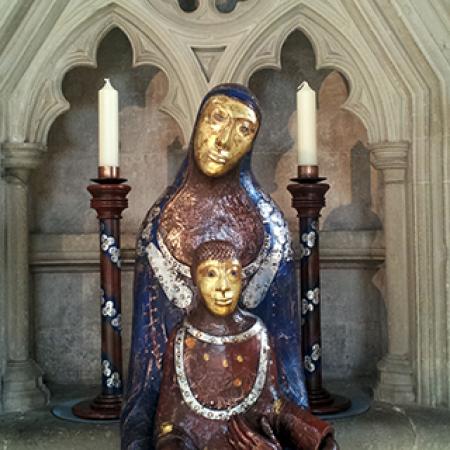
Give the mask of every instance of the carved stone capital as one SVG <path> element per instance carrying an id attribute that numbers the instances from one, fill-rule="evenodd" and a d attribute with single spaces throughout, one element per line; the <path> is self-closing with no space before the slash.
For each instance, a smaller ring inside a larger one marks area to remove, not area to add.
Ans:
<path id="1" fill-rule="evenodd" d="M 385 183 L 401 183 L 405 181 L 406 174 L 406 170 L 408 166 L 408 159 L 410 144 L 404 140 L 399 142 L 386 142 L 375 144 L 369 146 L 371 163 L 377 170 L 381 170 L 383 172 Z"/>
<path id="2" fill-rule="evenodd" d="M 2 153 L 3 157 L 1 163 L 4 170 L 5 177 L 8 182 L 13 182 L 18 179 L 23 183 L 27 183 L 31 171 L 38 167 L 42 161 L 46 151 L 46 146 L 40 143 L 2 143 Z"/>

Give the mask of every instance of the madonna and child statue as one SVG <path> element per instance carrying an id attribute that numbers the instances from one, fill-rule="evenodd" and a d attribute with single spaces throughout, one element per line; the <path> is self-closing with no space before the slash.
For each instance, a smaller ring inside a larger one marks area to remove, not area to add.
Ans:
<path id="1" fill-rule="evenodd" d="M 332 427 L 309 412 L 302 362 L 295 269 L 287 224 L 278 207 L 256 182 L 251 171 L 251 152 L 261 121 L 261 111 L 253 94 L 244 85 L 224 84 L 213 88 L 201 103 L 189 146 L 187 157 L 174 182 L 147 213 L 138 237 L 135 275 L 132 341 L 126 397 L 122 413 L 121 433 L 123 450 L 202 450 L 275 449 L 326 450 L 337 449 Z"/>

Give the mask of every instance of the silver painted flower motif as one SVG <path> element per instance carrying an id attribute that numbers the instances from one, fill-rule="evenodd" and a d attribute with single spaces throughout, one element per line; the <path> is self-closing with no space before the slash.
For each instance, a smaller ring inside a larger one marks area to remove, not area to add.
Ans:
<path id="1" fill-rule="evenodd" d="M 317 288 L 310 290 L 309 289 L 306 293 L 306 298 L 302 298 L 302 315 L 306 315 L 309 311 L 310 312 L 314 311 L 315 307 L 315 306 L 319 305 L 320 301 L 320 290 L 317 286 Z"/>
<path id="2" fill-rule="evenodd" d="M 307 247 L 300 243 L 300 256 L 301 258 L 309 256 L 311 254 L 311 250 Z"/>
<path id="3" fill-rule="evenodd" d="M 112 373 L 111 377 L 108 378 L 106 382 L 108 388 L 118 388 L 121 386 L 121 382 L 119 373 L 117 372 L 113 372 L 115 373 Z"/>
<path id="4" fill-rule="evenodd" d="M 321 349 L 319 344 L 314 344 L 312 348 L 311 358 L 313 361 L 317 361 L 320 359 L 321 355 Z"/>
<path id="5" fill-rule="evenodd" d="M 115 316 L 117 311 L 116 310 L 114 306 L 114 302 L 110 300 L 106 301 L 105 305 L 102 309 L 102 315 L 105 316 L 109 317 L 113 317 Z"/>
<path id="6" fill-rule="evenodd" d="M 313 248 L 315 246 L 316 238 L 316 233 L 315 231 L 311 231 L 307 233 L 303 233 L 301 237 L 302 242 L 309 248 Z"/>
<path id="7" fill-rule="evenodd" d="M 313 303 L 314 305 L 318 305 L 320 301 L 320 290 L 317 286 L 316 288 L 312 290 L 308 290 L 306 294 L 307 299 Z"/>
<path id="8" fill-rule="evenodd" d="M 111 374 L 112 373 L 110 363 L 108 360 L 104 360 L 102 361 L 103 371 L 102 370 L 104 377 L 109 377 Z"/>
<path id="9" fill-rule="evenodd" d="M 102 232 L 101 237 L 101 241 L 100 246 L 103 252 L 108 253 L 111 259 L 111 261 L 119 267 L 121 266 L 120 255 L 120 250 L 117 246 L 114 237 L 108 235 Z"/>
<path id="10" fill-rule="evenodd" d="M 307 371 L 311 373 L 313 373 L 314 372 L 316 368 L 314 363 L 312 361 L 311 356 L 307 355 L 306 355 L 304 359 L 304 366 Z"/>
<path id="11" fill-rule="evenodd" d="M 121 314 L 118 314 L 116 317 L 111 320 L 111 325 L 116 328 L 120 330 L 121 328 Z"/>

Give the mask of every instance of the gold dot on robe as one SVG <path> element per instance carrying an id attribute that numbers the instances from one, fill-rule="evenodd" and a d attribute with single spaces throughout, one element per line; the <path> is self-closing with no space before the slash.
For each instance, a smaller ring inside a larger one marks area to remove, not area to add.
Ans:
<path id="1" fill-rule="evenodd" d="M 161 435 L 165 435 L 172 432 L 173 430 L 173 424 L 169 423 L 171 422 L 166 422 L 161 425 L 160 430 Z"/>
<path id="2" fill-rule="evenodd" d="M 236 358 L 237 361 L 241 363 L 245 360 L 244 359 L 242 355 L 237 355 Z"/>
<path id="3" fill-rule="evenodd" d="M 282 403 L 282 399 L 276 399 L 273 406 L 274 407 L 274 411 L 275 415 L 279 415 L 281 410 Z"/>
<path id="4" fill-rule="evenodd" d="M 206 361 L 209 361 L 210 358 L 208 353 L 204 353 L 203 355 L 203 359 Z"/>
<path id="5" fill-rule="evenodd" d="M 239 378 L 235 378 L 237 379 L 233 380 L 233 385 L 236 387 L 241 387 L 242 385 L 242 380 Z"/>
<path id="6" fill-rule="evenodd" d="M 229 366 L 228 360 L 226 359 L 225 358 L 222 362 L 223 367 L 226 368 Z"/>
<path id="7" fill-rule="evenodd" d="M 195 348 L 196 344 L 196 340 L 195 339 L 191 337 L 187 337 L 185 340 L 185 345 L 190 349 L 191 349 Z"/>

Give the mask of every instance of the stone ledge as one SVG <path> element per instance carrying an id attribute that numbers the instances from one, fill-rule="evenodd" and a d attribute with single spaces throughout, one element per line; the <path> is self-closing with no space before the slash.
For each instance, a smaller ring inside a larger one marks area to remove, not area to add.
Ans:
<path id="1" fill-rule="evenodd" d="M 32 271 L 37 272 L 48 271 L 52 272 L 61 271 L 80 271 L 84 272 L 97 271 L 99 266 L 98 245 L 98 234 L 93 233 L 89 234 L 31 234 L 31 250 L 30 254 Z M 384 261 L 384 248 L 383 235 L 381 231 L 322 231 L 320 235 L 321 243 L 320 251 L 323 268 L 376 267 Z M 124 233 L 121 237 L 121 250 L 124 270 L 131 270 L 134 262 L 135 235 Z M 294 252 L 298 255 L 297 246 L 299 246 L 294 238 Z"/>
<path id="2" fill-rule="evenodd" d="M 333 421 L 341 450 L 450 450 L 450 409 L 436 409 L 413 406 L 397 406 L 379 402 L 375 402 L 367 413 L 350 418 Z M 88 425 L 63 421 L 54 417 L 47 407 L 24 414 L 7 414 L 0 417 L 0 442 L 5 450 L 106 450 L 119 449 L 119 424 L 97 425 Z M 55 394 L 53 402 L 61 401 L 68 398 L 67 389 L 52 387 Z M 86 393 L 86 388 L 71 387 L 70 391 L 75 396 Z M 97 392 L 91 389 L 92 394 Z"/>

